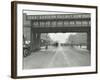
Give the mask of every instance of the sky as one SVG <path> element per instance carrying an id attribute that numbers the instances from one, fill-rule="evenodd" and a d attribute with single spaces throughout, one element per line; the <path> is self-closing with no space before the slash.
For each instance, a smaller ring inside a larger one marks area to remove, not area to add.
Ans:
<path id="1" fill-rule="evenodd" d="M 50 33 L 48 34 L 53 41 L 58 41 L 60 43 L 65 43 L 70 35 L 73 34 L 77 34 L 75 33 Z"/>
<path id="2" fill-rule="evenodd" d="M 44 15 L 55 14 L 74 14 L 76 13 L 68 12 L 60 12 L 48 11 L 37 11 L 39 10 L 35 11 L 33 11 L 29 10 L 31 11 L 26 10 L 22 13 L 26 13 L 28 15 L 42 15 L 46 14 Z"/>

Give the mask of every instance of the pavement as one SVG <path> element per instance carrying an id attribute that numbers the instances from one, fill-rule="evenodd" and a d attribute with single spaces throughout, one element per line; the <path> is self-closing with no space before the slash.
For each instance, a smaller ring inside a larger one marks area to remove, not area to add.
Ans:
<path id="1" fill-rule="evenodd" d="M 38 68 L 36 69 L 41 68 L 51 68 L 64 67 L 68 67 L 83 66 L 90 66 L 91 64 L 91 56 L 89 51 L 85 49 L 75 48 L 73 48 L 69 46 L 63 47 L 61 46 L 57 47 L 49 46 L 49 47 L 48 49 L 42 48 L 41 50 L 36 52 L 32 52 L 31 55 L 27 56 L 28 57 L 23 58 L 23 69 L 32 69 L 36 68 L 34 69 Z"/>

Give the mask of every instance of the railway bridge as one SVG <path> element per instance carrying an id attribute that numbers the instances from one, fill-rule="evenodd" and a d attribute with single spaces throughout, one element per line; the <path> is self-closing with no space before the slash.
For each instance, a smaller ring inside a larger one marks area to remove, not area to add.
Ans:
<path id="1" fill-rule="evenodd" d="M 90 50 L 91 44 L 91 15 L 88 13 L 84 13 L 68 14 L 50 14 L 42 15 L 44 14 L 40 15 L 28 15 L 24 13 L 23 12 L 23 17 L 24 21 L 23 22 L 24 26 L 23 24 L 24 33 L 26 34 L 23 35 L 27 35 L 30 39 L 31 45 L 31 50 L 33 51 L 39 49 L 40 49 L 41 39 L 41 33 L 55 33 L 62 32 L 60 33 L 73 32 L 83 32 L 87 33 L 87 49 Z M 30 30 L 29 31 L 30 35 L 29 35 L 26 33 L 25 33 L 26 29 L 26 28 Z"/>

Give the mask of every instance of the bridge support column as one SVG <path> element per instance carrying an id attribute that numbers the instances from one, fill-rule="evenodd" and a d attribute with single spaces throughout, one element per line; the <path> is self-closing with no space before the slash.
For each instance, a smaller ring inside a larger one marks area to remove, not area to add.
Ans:
<path id="1" fill-rule="evenodd" d="M 31 33 L 31 51 L 34 51 L 36 47 L 35 48 L 36 42 L 36 34 L 32 32 Z"/>
<path id="2" fill-rule="evenodd" d="M 40 34 L 38 33 L 34 33 L 32 30 L 31 32 L 31 51 L 36 51 L 40 49 Z"/>
<path id="3" fill-rule="evenodd" d="M 36 45 L 35 45 L 37 50 L 41 49 L 40 48 L 40 33 L 36 33 Z"/>
<path id="4" fill-rule="evenodd" d="M 89 32 L 87 32 L 87 50 L 91 50 L 91 33 Z"/>

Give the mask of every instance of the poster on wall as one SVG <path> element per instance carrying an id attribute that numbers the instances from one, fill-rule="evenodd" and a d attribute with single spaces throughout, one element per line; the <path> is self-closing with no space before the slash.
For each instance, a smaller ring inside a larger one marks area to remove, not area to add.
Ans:
<path id="1" fill-rule="evenodd" d="M 12 1 L 11 4 L 11 52 L 11 77 L 14 78 L 20 78 L 35 77 L 39 77 L 56 76 L 71 75 L 88 74 L 97 73 L 97 6 L 81 5 L 64 4 L 48 3 L 31 2 L 17 1 Z"/>

